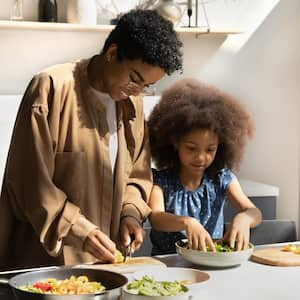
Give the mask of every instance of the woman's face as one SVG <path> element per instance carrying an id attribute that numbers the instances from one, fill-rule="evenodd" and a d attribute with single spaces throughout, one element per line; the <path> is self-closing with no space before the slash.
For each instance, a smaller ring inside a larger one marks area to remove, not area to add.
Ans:
<path id="1" fill-rule="evenodd" d="M 205 169 L 211 165 L 214 160 L 218 147 L 219 140 L 217 135 L 213 131 L 205 129 L 196 129 L 183 136 L 180 140 L 176 145 L 179 157 L 180 163 L 180 171 L 188 174 L 195 175 L 203 175 Z"/>
<path id="2" fill-rule="evenodd" d="M 108 51 L 105 54 L 107 62 L 105 66 L 105 69 L 102 77 L 103 91 L 107 93 L 115 100 L 121 100 L 126 99 L 130 96 L 135 96 L 143 92 L 144 89 L 154 84 L 166 74 L 163 69 L 159 67 L 150 65 L 141 61 L 140 59 L 136 60 L 126 60 L 118 61 L 117 56 L 116 48 L 110 47 Z"/>

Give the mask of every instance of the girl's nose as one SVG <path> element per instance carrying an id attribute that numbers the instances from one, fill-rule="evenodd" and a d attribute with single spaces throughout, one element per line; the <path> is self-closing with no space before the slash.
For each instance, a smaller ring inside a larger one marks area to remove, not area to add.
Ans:
<path id="1" fill-rule="evenodd" d="M 201 152 L 199 152 L 196 157 L 196 160 L 199 162 L 204 162 L 205 160 L 205 153 Z"/>

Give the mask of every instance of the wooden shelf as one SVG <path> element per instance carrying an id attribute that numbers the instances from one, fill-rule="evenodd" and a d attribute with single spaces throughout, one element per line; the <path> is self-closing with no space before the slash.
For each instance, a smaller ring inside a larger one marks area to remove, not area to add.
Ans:
<path id="1" fill-rule="evenodd" d="M 114 27 L 114 25 L 106 25 L 102 24 L 96 25 L 70 24 L 72 23 L 52 23 L 42 22 L 22 21 L 18 21 L 0 20 L 0 30 L 5 29 L 10 29 L 33 30 L 58 31 L 73 31 L 106 32 L 110 32 Z M 181 34 L 190 34 L 203 35 L 201 34 L 223 35 L 236 34 L 241 33 L 241 31 L 235 30 L 217 29 L 213 29 L 208 30 L 207 28 L 201 27 L 177 27 L 176 31 Z"/>

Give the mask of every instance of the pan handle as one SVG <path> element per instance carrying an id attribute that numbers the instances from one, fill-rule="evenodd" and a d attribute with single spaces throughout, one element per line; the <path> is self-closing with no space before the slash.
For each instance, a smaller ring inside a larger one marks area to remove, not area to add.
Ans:
<path id="1" fill-rule="evenodd" d="M 51 266 L 47 267 L 41 267 L 24 269 L 20 269 L 5 271 L 1 271 L 0 274 L 0 285 L 8 285 L 8 283 L 9 279 L 19 274 L 32 271 L 45 271 L 60 268 L 57 266 Z"/>
<path id="2" fill-rule="evenodd" d="M 8 285 L 8 279 L 6 278 L 0 278 L 0 285 Z"/>
<path id="3" fill-rule="evenodd" d="M 45 271 L 54 269 L 58 269 L 60 267 L 56 266 L 50 266 L 48 267 L 41 267 L 31 268 L 23 269 L 19 269 L 4 271 L 0 271 L 0 279 L 1 277 L 1 276 L 8 277 L 12 277 L 19 274 L 32 271 Z"/>

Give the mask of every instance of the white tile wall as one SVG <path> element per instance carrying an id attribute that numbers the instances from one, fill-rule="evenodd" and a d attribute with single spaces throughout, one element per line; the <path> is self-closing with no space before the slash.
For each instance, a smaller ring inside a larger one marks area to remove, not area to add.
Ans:
<path id="1" fill-rule="evenodd" d="M 10 142 L 12 132 L 17 112 L 21 99 L 22 95 L 0 95 L 0 108 L 1 106 L 0 113 L 0 187 L 2 183 L 2 178 L 5 166 L 7 154 Z"/>

